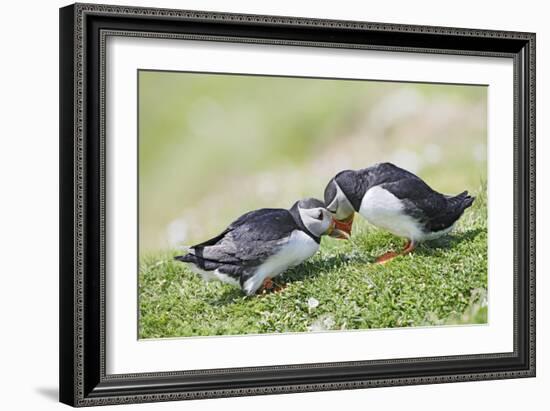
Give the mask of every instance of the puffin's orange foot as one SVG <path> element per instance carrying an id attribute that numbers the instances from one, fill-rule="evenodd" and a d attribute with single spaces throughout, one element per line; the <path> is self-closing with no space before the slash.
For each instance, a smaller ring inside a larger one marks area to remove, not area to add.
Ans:
<path id="1" fill-rule="evenodd" d="M 416 244 L 414 241 L 408 240 L 407 241 L 406 245 L 405 243 L 405 248 L 400 252 L 399 253 L 391 251 L 384 254 L 378 257 L 375 261 L 375 263 L 379 264 L 383 264 L 391 260 L 396 257 L 401 255 L 405 255 L 411 252 L 416 248 Z"/>
<path id="2" fill-rule="evenodd" d="M 263 283 L 261 289 L 260 287 L 261 293 L 263 293 L 264 294 L 268 292 L 273 290 L 274 286 L 274 284 L 271 278 L 266 278 Z"/>
<path id="3" fill-rule="evenodd" d="M 269 292 L 273 292 L 274 293 L 279 292 L 286 288 L 287 284 L 283 283 L 284 284 L 280 284 L 274 281 L 270 278 L 266 278 L 263 283 L 261 288 L 260 289 L 262 294 L 265 294 Z"/>
<path id="4" fill-rule="evenodd" d="M 416 246 L 417 246 L 416 242 L 415 242 L 411 240 L 407 240 L 407 242 L 404 249 L 401 253 L 403 255 L 407 254 L 415 250 Z"/>
<path id="5" fill-rule="evenodd" d="M 390 251 L 376 258 L 375 263 L 378 264 L 384 264 L 387 262 L 400 255 L 400 253 L 395 253 L 397 252 Z"/>

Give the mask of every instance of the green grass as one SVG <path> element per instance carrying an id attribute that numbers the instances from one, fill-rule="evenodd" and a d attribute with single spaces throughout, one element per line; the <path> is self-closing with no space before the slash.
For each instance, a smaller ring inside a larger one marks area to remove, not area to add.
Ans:
<path id="1" fill-rule="evenodd" d="M 384 265 L 373 264 L 375 257 L 389 250 L 399 250 L 403 245 L 402 240 L 367 224 L 357 216 L 352 239 L 344 242 L 324 237 L 319 252 L 308 261 L 278 277 L 278 282 L 288 283 L 282 292 L 245 297 L 239 289 L 219 282 L 206 282 L 173 259 L 177 251 L 145 256 L 140 260 L 139 287 L 139 338 L 151 338 L 335 330 L 482 323 L 487 323 L 487 232 L 486 199 L 484 194 L 478 194 L 475 203 L 464 215 L 451 234 L 438 240 L 422 244 L 411 254 L 399 257 Z M 485 186 L 479 192 L 485 194 Z"/>

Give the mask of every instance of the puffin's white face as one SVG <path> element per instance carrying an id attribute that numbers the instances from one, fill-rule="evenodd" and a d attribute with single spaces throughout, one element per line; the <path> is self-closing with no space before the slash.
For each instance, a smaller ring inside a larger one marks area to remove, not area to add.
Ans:
<path id="1" fill-rule="evenodd" d="M 327 210 L 321 207 L 308 209 L 298 207 L 299 214 L 302 221 L 307 230 L 311 232 L 314 236 L 320 237 L 326 234 L 330 234 L 334 227 L 333 220 L 331 213 Z"/>
<path id="2" fill-rule="evenodd" d="M 348 219 L 353 215 L 355 211 L 352 205 L 346 196 L 341 189 L 336 181 L 331 182 L 333 183 L 336 189 L 336 194 L 332 200 L 327 206 L 327 209 L 332 213 L 333 213 L 335 218 L 340 221 Z"/>

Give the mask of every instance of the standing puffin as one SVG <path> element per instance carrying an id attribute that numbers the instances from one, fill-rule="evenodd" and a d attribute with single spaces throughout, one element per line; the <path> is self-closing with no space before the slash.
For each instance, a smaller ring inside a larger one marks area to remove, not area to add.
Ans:
<path id="1" fill-rule="evenodd" d="M 389 252 L 379 257 L 376 262 L 383 263 L 397 256 L 406 254 L 414 250 L 418 242 L 435 239 L 449 232 L 466 209 L 472 205 L 474 198 L 465 191 L 455 196 L 444 195 L 435 191 L 416 175 L 390 163 L 380 163 L 364 169 L 356 170 L 346 170 L 339 173 L 328 183 L 324 193 L 326 208 L 333 213 L 341 229 L 351 234 L 354 212 L 358 212 L 372 224 L 408 240 L 401 253 Z"/>
<path id="2" fill-rule="evenodd" d="M 188 263 L 193 271 L 199 274 L 207 281 L 215 279 L 238 286 L 248 295 L 252 295 L 262 287 L 269 290 L 273 285 L 271 279 L 288 269 L 301 263 L 316 253 L 320 245 L 321 236 L 328 235 L 338 238 L 349 238 L 346 232 L 338 230 L 338 225 L 320 200 L 309 198 L 298 201 L 289 209 L 260 209 L 246 213 L 233 222 L 219 235 L 202 243 L 192 246 L 188 254 L 175 257 L 176 260 Z"/>

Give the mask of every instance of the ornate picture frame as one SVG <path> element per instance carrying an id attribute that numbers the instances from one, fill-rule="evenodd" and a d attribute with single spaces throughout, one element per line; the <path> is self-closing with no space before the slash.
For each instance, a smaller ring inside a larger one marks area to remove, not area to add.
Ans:
<path id="1" fill-rule="evenodd" d="M 535 34 L 531 33 L 298 18 L 84 4 L 75 4 L 60 9 L 60 236 L 60 401 L 73 406 L 84 406 L 315 391 L 527 377 L 535 377 Z M 346 361 L 231 368 L 190 369 L 139 373 L 109 374 L 106 368 L 107 344 L 106 305 L 106 263 L 108 248 L 105 241 L 109 218 L 106 214 L 106 159 L 109 155 L 106 145 L 106 93 L 110 84 L 106 67 L 106 40 L 111 37 L 127 37 L 225 42 L 235 44 L 250 44 L 310 47 L 346 50 L 359 50 L 510 59 L 513 63 L 513 177 L 514 206 L 513 229 L 513 351 L 462 355 Z"/>

